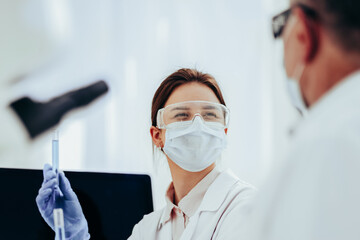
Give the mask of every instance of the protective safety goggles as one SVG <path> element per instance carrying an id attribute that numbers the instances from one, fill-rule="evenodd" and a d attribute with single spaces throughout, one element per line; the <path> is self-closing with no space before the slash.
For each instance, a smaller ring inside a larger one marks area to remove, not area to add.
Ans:
<path id="1" fill-rule="evenodd" d="M 191 124 L 196 116 L 200 116 L 203 120 L 205 124 L 222 126 L 227 129 L 229 122 L 229 118 L 230 112 L 228 108 L 222 104 L 204 101 L 188 101 L 186 102 L 182 102 L 169 105 L 164 108 L 158 110 L 157 117 L 157 127 L 160 129 L 166 129 L 168 125 L 183 127 Z M 180 124 L 174 124 L 176 123 L 182 123 Z"/>

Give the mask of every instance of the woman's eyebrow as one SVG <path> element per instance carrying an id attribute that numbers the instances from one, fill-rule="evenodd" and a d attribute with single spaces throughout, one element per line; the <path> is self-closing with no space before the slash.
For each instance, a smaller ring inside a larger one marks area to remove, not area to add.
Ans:
<path id="1" fill-rule="evenodd" d="M 190 108 L 188 107 L 174 107 L 176 108 L 172 108 L 171 111 L 184 110 L 190 110 Z"/>
<path id="2" fill-rule="evenodd" d="M 205 105 L 207 106 L 203 106 L 202 109 L 217 109 L 217 107 L 212 105 Z"/>

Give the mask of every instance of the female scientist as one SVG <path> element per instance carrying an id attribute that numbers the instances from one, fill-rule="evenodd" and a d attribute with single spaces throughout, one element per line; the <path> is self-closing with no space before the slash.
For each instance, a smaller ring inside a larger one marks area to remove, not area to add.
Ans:
<path id="1" fill-rule="evenodd" d="M 232 239 L 232 231 L 227 230 L 231 225 L 236 224 L 241 210 L 247 199 L 255 191 L 252 186 L 240 180 L 229 171 L 220 171 L 216 166 L 216 162 L 220 157 L 225 146 L 229 120 L 229 113 L 217 82 L 211 75 L 202 73 L 192 69 L 180 69 L 165 79 L 156 92 L 153 99 L 151 116 L 152 124 L 150 131 L 155 151 L 160 151 L 166 156 L 173 180 L 166 193 L 166 206 L 162 209 L 145 216 L 134 228 L 130 239 Z M 66 239 L 89 239 L 88 227 L 79 202 L 68 181 L 61 171 L 59 178 L 59 186 L 57 186 L 56 176 L 47 164 L 44 168 L 44 181 L 36 200 L 40 213 L 47 223 L 54 229 L 53 218 L 52 214 L 54 207 L 53 195 L 56 188 L 60 188 L 63 194 L 57 202 L 64 209 L 65 229 Z"/>

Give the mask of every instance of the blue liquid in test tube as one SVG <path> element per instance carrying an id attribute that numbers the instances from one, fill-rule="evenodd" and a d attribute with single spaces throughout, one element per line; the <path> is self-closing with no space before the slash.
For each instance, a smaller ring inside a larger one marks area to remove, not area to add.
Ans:
<path id="1" fill-rule="evenodd" d="M 54 172 L 55 172 L 57 176 L 57 180 L 58 180 L 58 176 L 59 162 L 59 145 L 58 134 L 58 130 L 54 130 L 53 134 L 52 145 L 52 168 Z"/>

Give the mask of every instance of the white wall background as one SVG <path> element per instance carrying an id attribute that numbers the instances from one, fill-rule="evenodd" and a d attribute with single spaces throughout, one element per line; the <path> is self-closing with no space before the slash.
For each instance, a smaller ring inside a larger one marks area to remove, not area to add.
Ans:
<path id="1" fill-rule="evenodd" d="M 229 131 L 229 144 L 224 156 L 224 167 L 230 167 L 240 178 L 257 186 L 262 183 L 271 169 L 276 166 L 287 143 L 286 134 L 295 117 L 286 94 L 284 72 L 282 68 L 282 53 L 281 44 L 274 41 L 271 34 L 271 17 L 288 5 L 286 0 L 132 0 L 79 0 L 66 2 L 66 9 L 55 10 L 65 22 L 62 26 L 62 33 L 66 34 L 68 44 L 56 63 L 29 78 L 17 86 L 17 95 L 26 94 L 42 100 L 102 78 L 110 84 L 111 90 L 107 97 L 97 102 L 90 108 L 80 114 L 74 114 L 60 125 L 60 167 L 64 169 L 115 172 L 148 173 L 153 176 L 155 204 L 156 208 L 162 207 L 165 189 L 170 181 L 166 164 L 158 167 L 158 173 L 154 174 L 151 143 L 149 132 L 150 122 L 150 112 L 152 96 L 163 79 L 179 68 L 186 67 L 194 68 L 214 75 L 222 87 L 226 102 L 231 111 L 231 123 Z M 41 168 L 45 162 L 51 162 L 51 136 L 38 147 L 40 154 L 28 161 L 15 162 L 14 167 Z"/>

